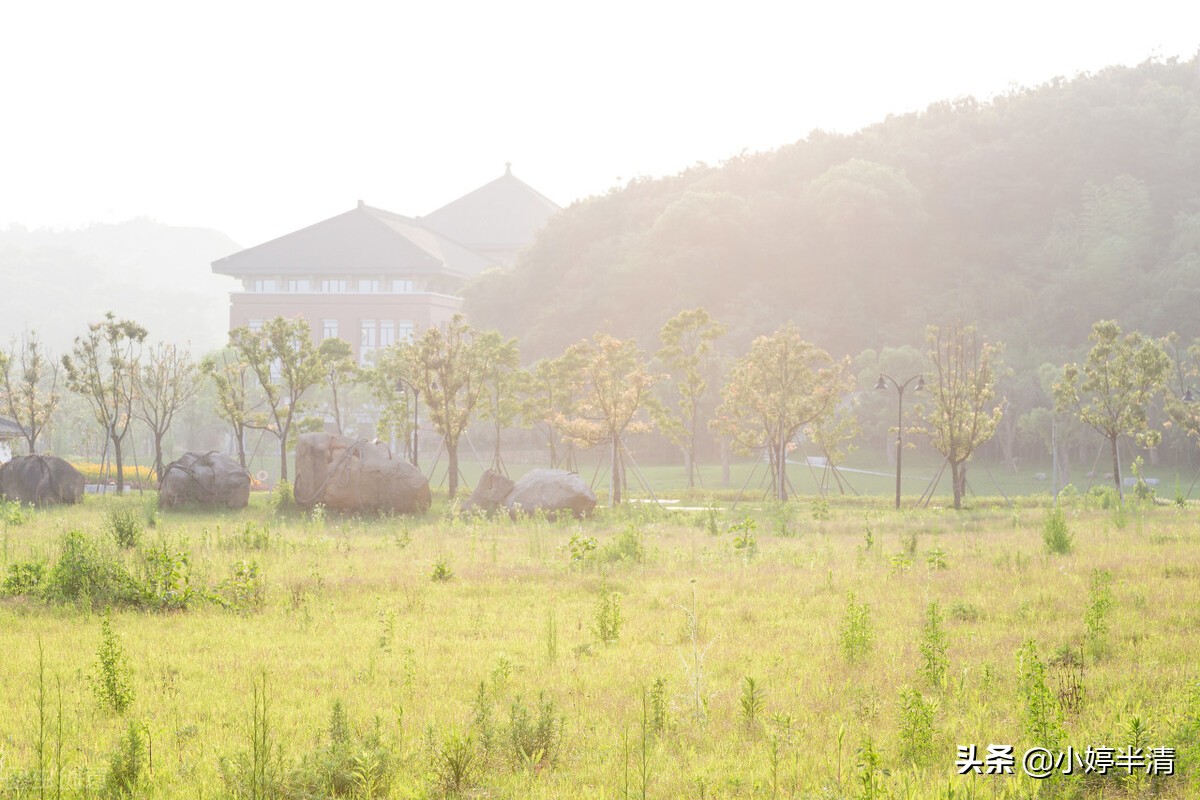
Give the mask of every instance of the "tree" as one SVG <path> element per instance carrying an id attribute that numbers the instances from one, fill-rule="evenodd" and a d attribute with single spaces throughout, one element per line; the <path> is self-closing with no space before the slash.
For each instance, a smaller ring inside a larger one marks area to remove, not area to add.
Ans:
<path id="1" fill-rule="evenodd" d="M 76 338 L 71 356 L 65 354 L 61 360 L 67 376 L 67 386 L 87 401 L 97 422 L 103 429 L 108 442 L 112 445 L 118 494 L 124 490 L 123 456 L 122 446 L 133 418 L 133 409 L 142 344 L 148 332 L 143 327 L 129 320 L 117 320 L 112 312 L 108 312 L 103 322 L 91 323 L 86 336 Z"/>
<path id="2" fill-rule="evenodd" d="M 1154 447 L 1160 439 L 1161 433 L 1149 427 L 1148 408 L 1154 395 L 1163 388 L 1172 364 L 1160 343 L 1135 331 L 1124 335 L 1116 321 L 1106 320 L 1094 323 L 1090 339 L 1092 346 L 1083 365 L 1071 363 L 1064 367 L 1062 378 L 1054 387 L 1056 406 L 1060 411 L 1069 411 L 1108 440 L 1112 460 L 1114 484 L 1123 501 L 1123 493 L 1118 446 L 1120 437 L 1127 437 L 1144 447 Z"/>
<path id="3" fill-rule="evenodd" d="M 929 436 L 933 445 L 945 458 L 950 468 L 955 509 L 960 509 L 966 486 L 966 464 L 978 447 L 993 436 L 1002 413 L 1001 403 L 995 403 L 995 384 L 1001 348 L 980 339 L 973 327 L 955 323 L 941 327 L 930 326 L 927 331 L 927 341 L 930 347 L 929 356 L 933 371 L 933 380 L 926 384 L 929 402 L 917 410 L 923 422 L 920 431 Z"/>
<path id="4" fill-rule="evenodd" d="M 491 469 L 505 473 L 501 451 L 501 436 L 503 429 L 512 425 L 522 411 L 518 398 L 519 368 L 519 355 L 515 339 L 505 340 L 496 332 L 492 331 L 482 334 L 479 344 L 488 351 L 483 374 L 484 387 L 481 417 L 493 423 L 494 443 Z"/>
<path id="5" fill-rule="evenodd" d="M 417 464 L 416 443 L 414 438 L 417 397 L 412 382 L 415 371 L 412 345 L 401 341 L 388 346 L 377 352 L 373 365 L 360 371 L 360 382 L 364 384 L 379 411 L 377 425 L 377 435 L 381 438 L 390 440 L 394 438 L 404 442 L 405 457 L 413 464 Z"/>
<path id="6" fill-rule="evenodd" d="M 649 371 L 644 357 L 634 340 L 620 340 L 606 334 L 595 334 L 592 339 L 579 342 L 569 348 L 566 358 L 579 362 L 582 392 L 571 416 L 560 416 L 557 423 L 567 437 L 584 448 L 609 444 L 612 470 L 609 503 L 611 507 L 621 502 L 622 441 L 627 435 L 650 430 L 649 424 L 638 418 L 639 411 L 655 403 L 650 391 L 661 377 Z"/>
<path id="7" fill-rule="evenodd" d="M 46 427 L 59 403 L 58 382 L 58 365 L 40 343 L 35 332 L 30 332 L 18 346 L 15 342 L 8 353 L 0 352 L 0 399 L 7 414 L 20 428 L 26 439 L 30 455 L 37 452 L 37 440 Z"/>
<path id="8" fill-rule="evenodd" d="M 269 431 L 279 442 L 280 480 L 288 480 L 287 454 L 293 424 L 301 407 L 301 401 L 307 390 L 321 381 L 324 371 L 319 353 L 312 342 L 309 324 L 302 318 L 288 319 L 277 317 L 268 321 L 257 331 L 242 327 L 230 332 L 230 343 L 255 376 L 264 394 L 265 411 L 246 425 Z"/>
<path id="9" fill-rule="evenodd" d="M 461 315 L 456 315 L 443 327 L 429 326 L 414 344 L 411 353 L 414 387 L 425 397 L 430 421 L 443 437 L 448 457 L 448 485 L 450 499 L 457 495 L 459 477 L 458 444 L 470 423 L 486 387 L 486 375 L 492 371 L 494 361 L 509 358 L 508 351 L 516 348 L 513 340 L 504 341 L 495 333 L 481 333 L 466 323 Z"/>
<path id="10" fill-rule="evenodd" d="M 660 339 L 663 345 L 656 357 L 669 371 L 669 381 L 674 391 L 676 401 L 673 408 L 660 404 L 656 420 L 661 431 L 681 449 L 684 456 L 688 490 L 695 487 L 697 433 L 701 428 L 701 405 L 708 391 L 708 383 L 712 370 L 712 350 L 714 342 L 726 333 L 725 326 L 712 318 L 704 308 L 698 308 L 681 312 L 667 322 L 660 331 Z"/>
<path id="11" fill-rule="evenodd" d="M 206 357 L 201 364 L 201 370 L 213 380 L 217 391 L 218 415 L 230 425 L 238 456 L 239 463 L 243 469 L 247 468 L 245 449 L 245 434 L 253 415 L 257 413 L 258 403 L 252 403 L 247 378 L 249 364 L 227 351 L 220 353 L 220 364 L 215 356 Z"/>
<path id="12" fill-rule="evenodd" d="M 187 350 L 179 350 L 175 346 L 160 343 L 156 348 L 151 348 L 141 363 L 137 373 L 134 414 L 149 427 L 154 441 L 155 455 L 154 468 L 156 477 L 161 481 L 164 467 L 163 461 L 162 442 L 176 415 L 200 390 L 202 376 L 196 363 Z"/>
<path id="13" fill-rule="evenodd" d="M 584 365 L 577 353 L 569 351 L 558 358 L 539 360 L 531 370 L 522 373 L 522 392 L 521 415 L 523 422 L 539 431 L 547 443 L 551 469 L 564 466 L 568 469 L 575 469 L 574 443 L 564 437 L 560 421 L 574 416 L 577 403 L 582 390 L 582 370 Z M 567 451 L 560 456 L 558 445 L 560 441 L 564 442 Z"/>
<path id="14" fill-rule="evenodd" d="M 848 363 L 833 361 L 827 353 L 801 338 L 795 326 L 789 322 L 769 336 L 761 336 L 754 340 L 748 353 L 736 361 L 721 392 L 722 400 L 710 427 L 730 437 L 738 452 L 758 455 L 765 449 L 769 459 L 773 496 L 782 501 L 788 498 L 786 467 L 787 453 L 797 433 L 804 427 L 832 413 L 838 402 L 851 388 Z"/>
<path id="15" fill-rule="evenodd" d="M 318 352 L 324 367 L 324 379 L 332 393 L 332 406 L 337 432 L 342 435 L 343 430 L 339 397 L 339 389 L 359 378 L 360 372 L 354 361 L 351 346 L 343 339 L 335 337 L 323 340 L 318 348 Z"/>

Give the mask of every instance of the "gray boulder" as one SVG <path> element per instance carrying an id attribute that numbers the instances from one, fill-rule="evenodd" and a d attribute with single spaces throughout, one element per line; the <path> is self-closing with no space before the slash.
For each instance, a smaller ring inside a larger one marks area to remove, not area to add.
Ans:
<path id="1" fill-rule="evenodd" d="M 503 505 L 515 485 L 512 480 L 494 470 L 488 469 L 484 473 L 473 491 L 462 507 L 463 512 L 481 511 L 490 515 Z"/>
<path id="2" fill-rule="evenodd" d="M 597 502 L 596 496 L 578 474 L 559 469 L 535 469 L 519 479 L 505 500 L 505 506 L 514 517 L 519 514 L 540 511 L 552 519 L 562 512 L 569 511 L 578 519 L 591 513 Z"/>
<path id="3" fill-rule="evenodd" d="M 38 506 L 54 504 L 73 504 L 81 501 L 84 493 L 84 476 L 69 463 L 58 457 L 33 454 L 12 459 L 0 467 L 0 494 L 9 500 Z"/>
<path id="4" fill-rule="evenodd" d="M 365 512 L 424 513 L 431 505 L 431 493 L 428 481 L 418 468 L 392 454 L 388 446 L 329 433 L 308 433 L 298 437 L 296 452 L 296 475 L 293 491 L 297 504 L 306 509 L 322 503 L 329 510 L 348 513 Z"/>
<path id="5" fill-rule="evenodd" d="M 214 452 L 203 453 L 187 452 L 164 468 L 160 481 L 158 501 L 160 508 L 174 508 L 185 506 L 238 509 L 246 507 L 249 499 L 251 480 L 249 473 L 235 460 L 225 455 Z"/>

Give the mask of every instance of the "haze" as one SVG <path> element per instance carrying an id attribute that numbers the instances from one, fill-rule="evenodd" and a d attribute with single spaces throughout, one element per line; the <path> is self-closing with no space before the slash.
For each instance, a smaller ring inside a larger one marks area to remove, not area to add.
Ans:
<path id="1" fill-rule="evenodd" d="M 1195 53 L 1200 8 L 1161 0 L 1113 12 L 1091 3 L 1008 3 L 1003 8 L 950 2 L 841 4 L 742 3 L 717 7 L 683 3 L 351 4 L 261 3 L 20 3 L 7 8 L 0 38 L 0 67 L 6 76 L 0 225 L 72 226 L 144 216 L 171 224 L 214 228 L 248 246 L 343 211 L 359 199 L 404 213 L 422 214 L 500 174 L 507 160 L 523 178 L 563 205 L 636 176 L 671 174 L 697 161 L 716 163 L 745 150 L 767 150 L 803 137 L 814 128 L 848 132 L 895 113 L 920 109 L 932 101 L 969 94 L 979 97 L 1103 67 Z"/>

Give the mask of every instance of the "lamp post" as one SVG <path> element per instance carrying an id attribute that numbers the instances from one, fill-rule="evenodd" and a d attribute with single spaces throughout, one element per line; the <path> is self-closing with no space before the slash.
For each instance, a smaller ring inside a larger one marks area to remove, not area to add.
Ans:
<path id="1" fill-rule="evenodd" d="M 413 398 L 413 424 L 411 444 L 412 465 L 419 468 L 418 446 L 419 416 L 419 391 L 411 382 L 401 376 L 397 381 L 396 390 L 403 395 L 410 391 Z"/>
<path id="2" fill-rule="evenodd" d="M 924 376 L 919 374 L 911 377 L 901 383 L 885 373 L 881 372 L 878 380 L 874 387 L 877 390 L 886 390 L 889 382 L 898 390 L 898 421 L 896 441 L 896 479 L 895 508 L 900 509 L 901 497 L 903 408 L 903 395 L 906 388 L 915 380 L 914 390 L 919 391 L 925 388 Z"/>

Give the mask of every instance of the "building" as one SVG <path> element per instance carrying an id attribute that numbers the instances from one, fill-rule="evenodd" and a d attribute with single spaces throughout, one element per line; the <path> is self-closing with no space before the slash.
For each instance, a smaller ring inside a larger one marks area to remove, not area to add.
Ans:
<path id="1" fill-rule="evenodd" d="M 531 243 L 537 232 L 560 207 L 514 176 L 508 164 L 504 175 L 422 218 L 407 217 L 360 203 L 350 211 L 213 262 L 212 271 L 240 279 L 243 290 L 231 294 L 230 328 L 255 327 L 276 316 L 303 316 L 311 325 L 315 342 L 338 336 L 350 344 L 360 362 L 370 362 L 373 351 L 410 338 L 425 328 L 447 322 L 461 307 L 460 289 L 468 280 L 489 267 L 510 265 L 518 252 Z"/>
<path id="2" fill-rule="evenodd" d="M 0 417 L 0 463 L 5 463 L 13 457 L 12 447 L 11 442 L 17 440 L 24 440 L 24 432 L 20 425 L 4 417 Z"/>

